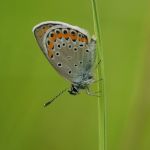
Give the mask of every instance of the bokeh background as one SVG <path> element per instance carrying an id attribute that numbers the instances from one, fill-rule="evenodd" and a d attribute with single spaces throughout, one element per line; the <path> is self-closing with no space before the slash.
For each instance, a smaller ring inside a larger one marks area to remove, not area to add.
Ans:
<path id="1" fill-rule="evenodd" d="M 17 0 L 9 1 L 0 2 L 0 61 L 0 137 L 0 149 L 7 150 L 94 150 L 98 150 L 98 123 L 97 98 L 88 96 L 84 93 L 77 96 L 72 96 L 67 93 L 57 99 L 57 101 L 45 109 L 43 105 L 45 101 L 53 97 L 70 84 L 57 74 L 53 68 L 49 64 L 41 52 L 37 44 L 31 31 L 33 26 L 43 21 L 50 20 L 58 20 L 77 25 L 86 29 L 92 34 L 94 31 L 93 26 L 92 9 L 90 0 L 77 0 L 73 1 L 69 0 L 58 1 L 46 0 L 29 0 L 23 1 Z M 108 140 L 107 142 L 108 150 L 150 150 L 150 55 L 150 2 L 146 0 L 141 1 L 131 0 L 98 0 L 98 7 L 100 15 L 100 19 L 102 39 L 104 54 L 104 60 L 106 80 L 106 91 L 108 110 L 107 114 Z"/>

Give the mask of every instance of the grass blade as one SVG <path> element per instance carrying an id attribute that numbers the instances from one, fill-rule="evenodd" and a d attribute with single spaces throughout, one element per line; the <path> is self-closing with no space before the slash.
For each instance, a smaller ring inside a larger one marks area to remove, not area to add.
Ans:
<path id="1" fill-rule="evenodd" d="M 100 27 L 99 20 L 99 15 L 97 7 L 97 3 L 96 0 L 91 0 L 92 4 L 93 17 L 94 25 L 94 31 L 96 36 L 97 42 L 97 51 L 98 61 L 101 60 L 101 62 L 99 66 L 97 68 L 97 72 L 99 79 L 101 78 L 103 79 L 101 83 L 100 81 L 98 84 L 98 90 L 102 89 L 101 90 L 101 97 L 98 98 L 98 115 L 99 137 L 99 150 L 106 150 L 106 99 L 104 86 L 105 84 L 104 68 L 103 51 L 102 47 Z"/>

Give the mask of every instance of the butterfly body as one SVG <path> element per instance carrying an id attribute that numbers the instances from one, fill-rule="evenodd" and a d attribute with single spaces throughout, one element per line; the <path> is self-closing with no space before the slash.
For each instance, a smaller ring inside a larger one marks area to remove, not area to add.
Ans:
<path id="1" fill-rule="evenodd" d="M 93 68 L 95 61 L 95 54 L 96 40 L 90 37 L 87 31 L 76 26 L 72 26 L 72 25 L 61 22 L 53 21 L 47 21 L 49 22 L 44 22 L 40 24 L 39 24 L 33 28 L 33 31 L 38 44 L 44 54 L 50 63 L 55 69 L 58 73 L 71 82 L 71 88 L 69 92 L 70 94 L 74 95 L 78 94 L 81 89 L 87 89 L 90 84 L 94 81 L 93 76 Z"/>

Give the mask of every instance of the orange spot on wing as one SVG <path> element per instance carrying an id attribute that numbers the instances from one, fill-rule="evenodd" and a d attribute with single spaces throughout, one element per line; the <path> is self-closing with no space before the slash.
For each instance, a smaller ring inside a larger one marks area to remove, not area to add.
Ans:
<path id="1" fill-rule="evenodd" d="M 69 34 L 63 34 L 64 39 L 65 38 L 68 38 L 69 36 Z"/>
<path id="2" fill-rule="evenodd" d="M 57 37 L 55 33 L 54 32 L 53 37 L 50 37 L 49 40 L 51 41 L 55 41 Z"/>
<path id="3" fill-rule="evenodd" d="M 88 40 L 85 36 L 84 38 L 78 37 L 78 39 L 79 41 L 87 43 L 88 41 Z"/>
<path id="4" fill-rule="evenodd" d="M 48 55 L 50 59 L 53 55 L 53 53 L 52 49 L 48 48 Z"/>
<path id="5" fill-rule="evenodd" d="M 48 47 L 51 49 L 53 49 L 54 45 L 53 43 L 50 43 Z"/>
<path id="6" fill-rule="evenodd" d="M 69 34 L 69 37 L 73 40 L 77 40 L 77 35 Z"/>
<path id="7" fill-rule="evenodd" d="M 87 38 L 81 38 L 82 43 L 83 42 L 87 42 L 86 43 L 88 42 Z"/>
<path id="8" fill-rule="evenodd" d="M 60 32 L 57 36 L 58 38 L 62 38 L 63 36 L 62 32 L 61 34 Z"/>

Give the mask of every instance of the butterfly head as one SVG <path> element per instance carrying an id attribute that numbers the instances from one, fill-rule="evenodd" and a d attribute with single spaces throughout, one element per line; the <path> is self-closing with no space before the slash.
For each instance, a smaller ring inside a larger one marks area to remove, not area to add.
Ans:
<path id="1" fill-rule="evenodd" d="M 79 94 L 79 91 L 83 89 L 88 89 L 88 86 L 95 81 L 93 78 L 93 76 L 89 76 L 87 80 L 83 80 L 83 81 L 78 83 L 74 83 L 71 85 L 71 89 L 68 91 L 71 95 L 75 95 Z"/>
<path id="2" fill-rule="evenodd" d="M 79 86 L 73 84 L 72 83 L 71 88 L 72 89 L 68 90 L 69 94 L 74 95 L 80 94 L 79 93 Z"/>

